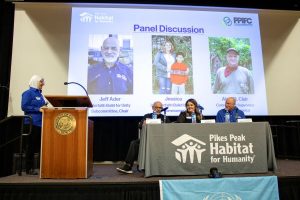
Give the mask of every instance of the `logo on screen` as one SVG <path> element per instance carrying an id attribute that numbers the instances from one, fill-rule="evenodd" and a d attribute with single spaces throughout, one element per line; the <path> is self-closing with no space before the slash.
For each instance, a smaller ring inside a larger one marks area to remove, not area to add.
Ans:
<path id="1" fill-rule="evenodd" d="M 232 21 L 229 17 L 225 17 L 224 16 L 223 21 L 225 24 L 225 25 L 230 26 L 232 25 Z"/>
<path id="2" fill-rule="evenodd" d="M 114 16 L 110 15 L 108 15 L 105 13 L 95 13 L 94 17 L 95 23 L 113 23 L 114 20 Z"/>
<path id="3" fill-rule="evenodd" d="M 187 134 L 185 134 L 170 142 L 174 145 L 178 147 L 177 148 L 175 152 L 175 157 L 178 161 L 182 163 L 187 163 L 189 160 L 189 163 L 194 163 L 194 160 L 196 160 L 196 162 L 201 163 L 201 161 L 202 153 L 207 150 L 201 147 L 207 144 Z"/>
<path id="4" fill-rule="evenodd" d="M 223 18 L 223 21 L 226 26 L 233 26 L 231 25 L 240 26 L 247 26 L 252 25 L 252 18 L 246 17 L 233 17 L 231 20 L 231 18 L 226 16 L 226 17 Z"/>
<path id="5" fill-rule="evenodd" d="M 242 26 L 244 25 L 249 26 L 247 25 L 252 25 L 252 18 L 242 17 L 234 17 L 233 20 L 234 24 L 237 25 L 242 25 Z"/>
<path id="6" fill-rule="evenodd" d="M 89 13 L 85 12 L 84 12 L 80 14 L 80 21 L 84 23 L 88 23 L 92 22 L 93 18 L 93 15 Z"/>
<path id="7" fill-rule="evenodd" d="M 96 13 L 92 14 L 87 12 L 84 12 L 80 14 L 80 21 L 84 23 L 92 23 L 90 22 L 99 23 L 113 23 L 114 17 L 110 15 L 108 15 L 105 13 Z"/>

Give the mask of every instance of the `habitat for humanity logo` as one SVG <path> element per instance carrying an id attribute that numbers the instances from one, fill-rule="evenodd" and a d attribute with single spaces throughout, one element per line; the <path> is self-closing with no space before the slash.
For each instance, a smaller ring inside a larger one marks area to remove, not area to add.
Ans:
<path id="1" fill-rule="evenodd" d="M 234 194 L 234 195 L 228 193 L 222 192 L 219 193 L 217 192 L 211 195 L 208 195 L 202 199 L 205 200 L 212 200 L 219 199 L 234 200 L 242 200 L 242 198 L 237 195 Z"/>
<path id="2" fill-rule="evenodd" d="M 252 24 L 252 18 L 248 17 L 231 17 L 233 18 L 226 16 L 223 19 L 223 23 L 227 26 L 233 26 L 231 25 L 240 26 L 251 26 Z"/>
<path id="3" fill-rule="evenodd" d="M 205 149 L 203 149 L 202 146 L 207 144 L 193 137 L 186 134 L 185 134 L 172 141 L 171 143 L 178 147 L 175 152 L 175 157 L 178 161 L 182 163 L 186 163 L 188 155 L 189 155 L 189 159 L 190 163 L 194 163 L 194 158 L 196 154 L 196 156 L 198 163 L 202 163 L 201 162 L 202 153 L 207 150 Z"/>
<path id="4" fill-rule="evenodd" d="M 115 16 L 110 15 L 105 14 L 107 13 L 93 13 L 93 14 L 86 12 L 84 12 L 80 14 L 80 21 L 84 23 L 92 23 L 90 22 L 99 23 L 113 23 L 114 17 Z"/>

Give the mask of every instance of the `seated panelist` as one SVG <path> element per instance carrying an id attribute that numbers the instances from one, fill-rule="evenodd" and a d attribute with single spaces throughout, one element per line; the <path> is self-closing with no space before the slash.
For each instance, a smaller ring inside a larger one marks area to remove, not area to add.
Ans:
<path id="1" fill-rule="evenodd" d="M 194 99 L 188 99 L 185 104 L 186 108 L 186 110 L 181 112 L 178 117 L 176 122 L 179 123 L 200 123 L 203 118 L 203 116 L 200 111 L 198 107 L 198 104 L 196 100 Z"/>
<path id="2" fill-rule="evenodd" d="M 125 164 L 121 167 L 116 168 L 116 170 L 122 173 L 129 174 L 133 173 L 132 169 L 134 162 L 138 157 L 140 141 L 140 139 L 136 139 L 136 140 L 131 141 L 125 160 Z M 163 104 L 159 101 L 157 101 L 153 103 L 152 108 L 152 113 L 145 114 L 141 121 L 139 122 L 138 127 L 140 129 L 142 129 L 142 126 L 147 123 L 146 122 L 147 119 L 153 119 L 153 118 L 162 120 L 161 121 L 161 123 L 170 123 L 170 121 L 168 117 L 161 114 L 161 110 L 163 109 Z M 155 116 L 155 117 L 153 116 L 154 114 Z"/>
<path id="3" fill-rule="evenodd" d="M 245 115 L 243 111 L 238 109 L 238 107 L 236 107 L 236 99 L 233 97 L 228 97 L 226 100 L 225 104 L 225 108 L 219 110 L 216 116 L 216 121 L 217 123 L 232 122 L 237 122 L 238 119 L 244 119 L 245 117 Z M 227 112 L 228 114 L 228 119 L 226 116 Z"/>

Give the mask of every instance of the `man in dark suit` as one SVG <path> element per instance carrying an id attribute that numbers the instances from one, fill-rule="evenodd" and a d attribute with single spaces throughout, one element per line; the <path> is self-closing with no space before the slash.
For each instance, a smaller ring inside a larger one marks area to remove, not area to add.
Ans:
<path id="1" fill-rule="evenodd" d="M 130 146 L 128 150 L 127 155 L 125 159 L 125 164 L 122 166 L 124 167 L 116 168 L 118 172 L 130 174 L 133 173 L 132 168 L 134 161 L 137 159 L 139 150 L 140 139 L 136 139 L 136 140 L 131 141 Z M 142 129 L 142 127 L 145 123 L 146 125 L 146 119 L 152 119 L 154 114 L 155 115 L 157 115 L 153 118 L 161 119 L 162 124 L 163 122 L 170 123 L 170 121 L 168 117 L 165 117 L 162 113 L 161 115 L 161 111 L 163 108 L 163 104 L 159 101 L 157 101 L 153 103 L 152 107 L 153 113 L 151 113 L 145 114 L 141 121 L 139 122 L 138 127 L 140 129 Z"/>

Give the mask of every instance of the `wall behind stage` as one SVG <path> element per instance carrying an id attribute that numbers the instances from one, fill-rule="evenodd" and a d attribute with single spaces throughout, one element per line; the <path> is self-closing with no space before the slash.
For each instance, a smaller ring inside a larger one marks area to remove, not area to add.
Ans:
<path id="1" fill-rule="evenodd" d="M 46 82 L 43 93 L 47 95 L 60 95 L 67 94 L 67 87 L 63 85 L 63 81 L 67 81 L 70 26 L 71 9 L 69 5 L 61 4 L 42 4 L 16 3 L 14 38 L 9 103 L 8 115 L 18 115 L 23 114 L 20 107 L 21 96 L 22 92 L 28 88 L 28 81 L 33 74 L 38 74 L 44 77 Z M 262 42 L 266 84 L 269 115 L 300 115 L 300 106 L 297 105 L 300 101 L 300 80 L 297 75 L 300 74 L 300 36 L 300 11 L 292 11 L 259 10 L 261 34 Z"/>
<path id="2" fill-rule="evenodd" d="M 63 95 L 67 94 L 67 87 L 63 84 L 65 80 L 67 82 L 69 45 L 70 35 L 71 8 L 62 4 L 56 4 L 39 5 L 26 3 L 28 4 L 16 5 L 13 48 L 11 72 L 10 92 L 8 112 L 8 115 L 22 115 L 21 106 L 21 98 L 22 92 L 28 88 L 28 84 L 30 79 L 33 74 L 37 74 L 45 78 L 46 83 L 43 89 L 43 94 Z"/>
<path id="3" fill-rule="evenodd" d="M 265 72 L 266 87 L 269 115 L 300 115 L 300 110 L 299 102 L 300 98 L 300 81 L 299 77 L 300 69 L 300 26 L 300 11 L 274 11 L 266 10 L 264 11 L 260 11 L 261 36 L 262 40 L 263 53 Z"/>

